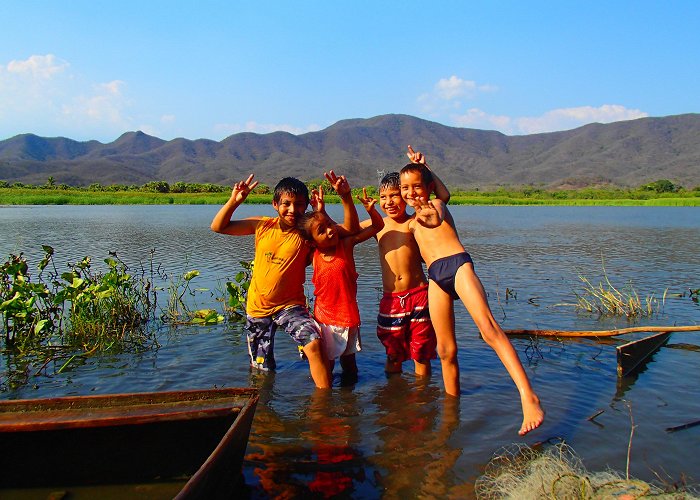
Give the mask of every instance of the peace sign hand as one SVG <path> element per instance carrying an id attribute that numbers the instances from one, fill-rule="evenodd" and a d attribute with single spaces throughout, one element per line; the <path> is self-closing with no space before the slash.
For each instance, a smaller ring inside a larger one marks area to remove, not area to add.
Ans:
<path id="1" fill-rule="evenodd" d="M 370 212 L 376 203 L 376 199 L 372 197 L 367 195 L 366 187 L 363 187 L 362 192 L 362 196 L 358 195 L 356 197 L 362 204 L 368 213 Z"/>
<path id="2" fill-rule="evenodd" d="M 414 151 L 411 145 L 408 145 L 408 152 L 406 153 L 409 159 L 413 163 L 421 164 L 427 166 L 426 161 L 425 155 L 418 151 Z"/>
<path id="3" fill-rule="evenodd" d="M 240 181 L 235 184 L 234 185 L 232 190 L 231 197 L 235 202 L 242 203 L 247 197 L 254 188 L 258 185 L 258 181 L 253 181 L 254 174 L 250 174 L 248 178 L 244 181 Z"/>
<path id="4" fill-rule="evenodd" d="M 325 209 L 325 205 L 324 198 L 323 189 L 322 185 L 319 185 L 318 189 L 313 189 L 311 193 L 310 204 L 314 211 L 323 212 Z"/>
<path id="5" fill-rule="evenodd" d="M 349 183 L 344 175 L 337 176 L 332 169 L 327 173 L 324 172 L 324 175 L 329 182 L 333 187 L 339 196 L 344 196 L 350 193 L 351 189 Z"/>

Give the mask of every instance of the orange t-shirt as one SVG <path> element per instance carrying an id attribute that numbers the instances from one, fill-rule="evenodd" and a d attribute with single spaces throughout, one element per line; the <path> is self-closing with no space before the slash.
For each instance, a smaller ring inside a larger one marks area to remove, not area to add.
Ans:
<path id="1" fill-rule="evenodd" d="M 253 272 L 247 296 L 246 312 L 253 317 L 264 317 L 269 316 L 285 308 L 296 305 L 306 305 L 306 297 L 304 291 L 305 271 L 311 248 L 296 229 L 283 231 L 279 224 L 279 217 L 271 218 L 265 217 L 258 224 L 255 231 L 255 252 Z"/>
<path id="2" fill-rule="evenodd" d="M 318 251 L 314 252 L 313 261 L 314 271 L 312 281 L 315 287 L 314 318 L 325 325 L 348 327 L 360 326 L 360 316 L 356 298 L 357 294 L 357 280 L 358 276 L 352 255 L 347 256 L 343 244 L 339 243 L 336 248 L 336 253 L 330 261 L 326 261 Z"/>

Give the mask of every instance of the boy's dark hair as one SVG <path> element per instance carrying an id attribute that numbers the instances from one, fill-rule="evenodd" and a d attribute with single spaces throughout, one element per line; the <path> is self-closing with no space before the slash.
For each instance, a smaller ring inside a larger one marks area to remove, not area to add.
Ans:
<path id="1" fill-rule="evenodd" d="M 383 177 L 380 182 L 379 189 L 380 191 L 388 189 L 396 189 L 396 190 L 400 189 L 400 179 L 399 172 L 390 172 Z"/>
<path id="2" fill-rule="evenodd" d="M 283 194 L 288 194 L 298 196 L 304 196 L 308 205 L 309 199 L 308 187 L 304 183 L 297 179 L 292 177 L 285 177 L 278 182 L 274 189 L 273 196 L 273 201 L 278 204 Z"/>
<path id="3" fill-rule="evenodd" d="M 422 164 L 416 163 L 410 163 L 401 168 L 400 175 L 410 172 L 412 172 L 420 174 L 422 180 L 426 186 L 430 185 L 433 181 L 432 172 Z"/>
<path id="4" fill-rule="evenodd" d="M 315 221 L 319 221 L 327 216 L 323 212 L 315 211 L 311 211 L 303 214 L 299 220 L 297 224 L 297 228 L 305 239 L 310 242 L 314 242 L 311 229 L 312 225 Z"/>

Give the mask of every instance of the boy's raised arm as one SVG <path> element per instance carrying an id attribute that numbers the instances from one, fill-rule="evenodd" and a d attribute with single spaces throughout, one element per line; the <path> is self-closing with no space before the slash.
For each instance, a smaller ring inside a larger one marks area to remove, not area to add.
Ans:
<path id="1" fill-rule="evenodd" d="M 384 228 L 384 221 L 382 216 L 375 207 L 376 199 L 368 196 L 365 188 L 363 188 L 363 195 L 362 197 L 358 195 L 357 198 L 364 206 L 370 218 L 369 220 L 363 222 L 363 228 L 357 233 L 352 236 L 353 244 L 360 243 L 374 236 Z"/>
<path id="2" fill-rule="evenodd" d="M 250 192 L 258 185 L 258 181 L 253 181 L 254 174 L 251 174 L 246 180 L 237 182 L 233 187 L 231 195 L 229 199 L 221 208 L 217 213 L 211 223 L 210 227 L 214 232 L 233 235 L 242 235 L 253 234 L 260 218 L 252 218 L 237 220 L 231 220 L 233 213 L 245 200 Z"/>
<path id="3" fill-rule="evenodd" d="M 350 186 L 344 175 L 337 176 L 332 169 L 329 173 L 324 173 L 325 177 L 331 184 L 341 199 L 344 211 L 344 219 L 343 223 L 339 225 L 342 234 L 347 235 L 357 233 L 360 229 L 359 217 L 353 200 Z"/>
<path id="4" fill-rule="evenodd" d="M 436 197 L 446 203 L 448 203 L 450 199 L 450 192 L 442 181 L 437 175 L 429 166 L 426 161 L 425 155 L 423 153 L 414 151 L 410 144 L 408 146 L 408 150 L 407 155 L 411 162 L 421 164 L 427 168 L 432 174 L 434 185 L 434 190 Z"/>

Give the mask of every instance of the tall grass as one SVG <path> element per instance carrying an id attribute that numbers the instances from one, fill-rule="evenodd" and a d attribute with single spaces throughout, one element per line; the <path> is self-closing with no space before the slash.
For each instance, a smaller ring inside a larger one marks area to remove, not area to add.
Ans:
<path id="1" fill-rule="evenodd" d="M 595 285 L 586 277 L 579 274 L 579 278 L 583 284 L 583 290 L 579 292 L 573 291 L 577 299 L 575 306 L 579 312 L 595 313 L 601 316 L 623 316 L 629 319 L 644 317 L 650 317 L 660 312 L 665 302 L 667 290 L 665 290 L 660 301 L 655 297 L 653 293 L 643 298 L 639 296 L 631 281 L 627 282 L 622 288 L 615 287 L 611 282 L 604 267 L 603 269 L 603 280 Z"/>

